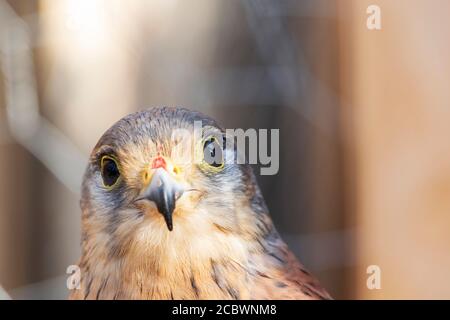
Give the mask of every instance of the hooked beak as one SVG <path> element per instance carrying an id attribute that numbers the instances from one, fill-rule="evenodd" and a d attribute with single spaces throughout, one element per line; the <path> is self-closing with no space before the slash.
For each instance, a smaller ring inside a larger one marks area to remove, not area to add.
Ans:
<path id="1" fill-rule="evenodd" d="M 162 158 L 153 162 L 151 171 L 153 171 L 150 178 L 150 182 L 144 190 L 138 200 L 142 200 L 146 199 L 155 203 L 158 210 L 163 216 L 169 231 L 173 230 L 172 216 L 176 206 L 176 200 L 181 197 L 185 189 L 167 170 L 165 162 L 161 162 Z M 164 163 L 164 165 L 157 165 L 160 163 Z"/>

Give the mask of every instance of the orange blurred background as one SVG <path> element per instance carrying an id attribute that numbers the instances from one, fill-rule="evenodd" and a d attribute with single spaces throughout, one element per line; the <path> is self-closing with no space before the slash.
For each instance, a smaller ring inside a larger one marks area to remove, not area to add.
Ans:
<path id="1" fill-rule="evenodd" d="M 67 296 L 65 268 L 78 260 L 80 235 L 79 186 L 88 154 L 103 132 L 116 121 L 130 112 L 154 106 L 184 106 L 213 116 L 227 128 L 280 128 L 280 173 L 258 178 L 278 230 L 304 264 L 318 277 L 334 298 L 353 299 L 450 299 L 450 41 L 449 2 L 445 0 L 308 0 L 188 1 L 174 0 L 132 1 L 80 0 L 0 1 L 0 177 L 0 283 L 13 298 L 63 298 Z M 381 10 L 381 30 L 369 30 L 366 25 L 369 5 L 378 5 Z M 367 268 L 372 264 L 381 269 L 381 289 L 367 288 Z"/>

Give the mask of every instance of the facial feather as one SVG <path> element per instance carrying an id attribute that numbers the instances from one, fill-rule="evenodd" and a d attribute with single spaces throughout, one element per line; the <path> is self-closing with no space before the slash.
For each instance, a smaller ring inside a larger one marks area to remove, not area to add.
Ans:
<path id="1" fill-rule="evenodd" d="M 199 142 L 194 133 L 194 121 L 202 121 L 205 134 L 224 132 L 213 119 L 185 109 L 156 108 L 125 117 L 105 133 L 93 150 L 83 183 L 81 204 L 82 210 L 82 257 L 79 264 L 82 269 L 82 290 L 72 293 L 72 298 L 171 299 L 243 299 L 264 297 L 265 293 L 259 292 L 255 286 L 274 288 L 276 282 L 263 281 L 259 274 L 276 274 L 280 276 L 289 266 L 278 261 L 289 254 L 274 228 L 251 168 L 231 161 L 226 163 L 220 171 L 210 170 L 192 161 L 192 151 Z M 172 175 L 177 184 L 182 184 L 186 191 L 177 199 L 173 215 L 173 230 L 169 231 L 163 217 L 153 202 L 136 202 L 145 184 L 143 177 L 151 168 L 152 159 L 163 155 L 177 171 Z M 108 189 L 103 185 L 99 158 L 106 154 L 115 156 L 120 173 L 120 179 L 114 188 Z M 189 133 L 185 144 L 174 138 L 173 131 L 182 129 Z M 234 150 L 225 146 L 224 152 L 229 160 L 233 158 Z M 294 284 L 293 292 L 298 292 L 297 297 L 307 297 L 301 290 L 300 286 Z"/>

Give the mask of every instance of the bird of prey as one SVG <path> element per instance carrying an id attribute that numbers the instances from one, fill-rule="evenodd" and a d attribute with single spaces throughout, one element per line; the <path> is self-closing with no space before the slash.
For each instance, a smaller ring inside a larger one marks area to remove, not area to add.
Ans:
<path id="1" fill-rule="evenodd" d="M 250 166 L 232 161 L 236 148 L 224 134 L 224 130 L 212 119 L 200 113 L 181 108 L 165 108 L 146 110 L 126 116 L 106 131 L 93 150 L 83 179 L 81 203 L 82 213 L 82 255 L 79 262 L 80 274 L 79 288 L 70 292 L 70 299 L 330 299 L 329 295 L 295 257 L 280 237 L 272 222 L 262 195 Z M 202 135 L 195 135 L 194 121 L 202 121 Z M 182 140 L 175 132 L 185 132 Z M 198 161 L 191 161 L 193 152 Z"/>

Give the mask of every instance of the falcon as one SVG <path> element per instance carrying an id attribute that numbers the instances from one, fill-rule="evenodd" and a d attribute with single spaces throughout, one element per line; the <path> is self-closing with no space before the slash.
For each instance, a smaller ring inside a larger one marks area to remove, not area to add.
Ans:
<path id="1" fill-rule="evenodd" d="M 329 295 L 295 257 L 280 237 L 273 224 L 263 197 L 250 166 L 235 161 L 237 151 L 232 137 L 227 137 L 224 130 L 210 117 L 186 109 L 164 107 L 134 113 L 123 118 L 106 131 L 93 150 L 83 179 L 81 200 L 82 218 L 82 254 L 78 264 L 80 271 L 79 286 L 70 292 L 69 299 L 330 299 Z M 202 122 L 201 135 L 195 133 L 194 123 Z"/>

